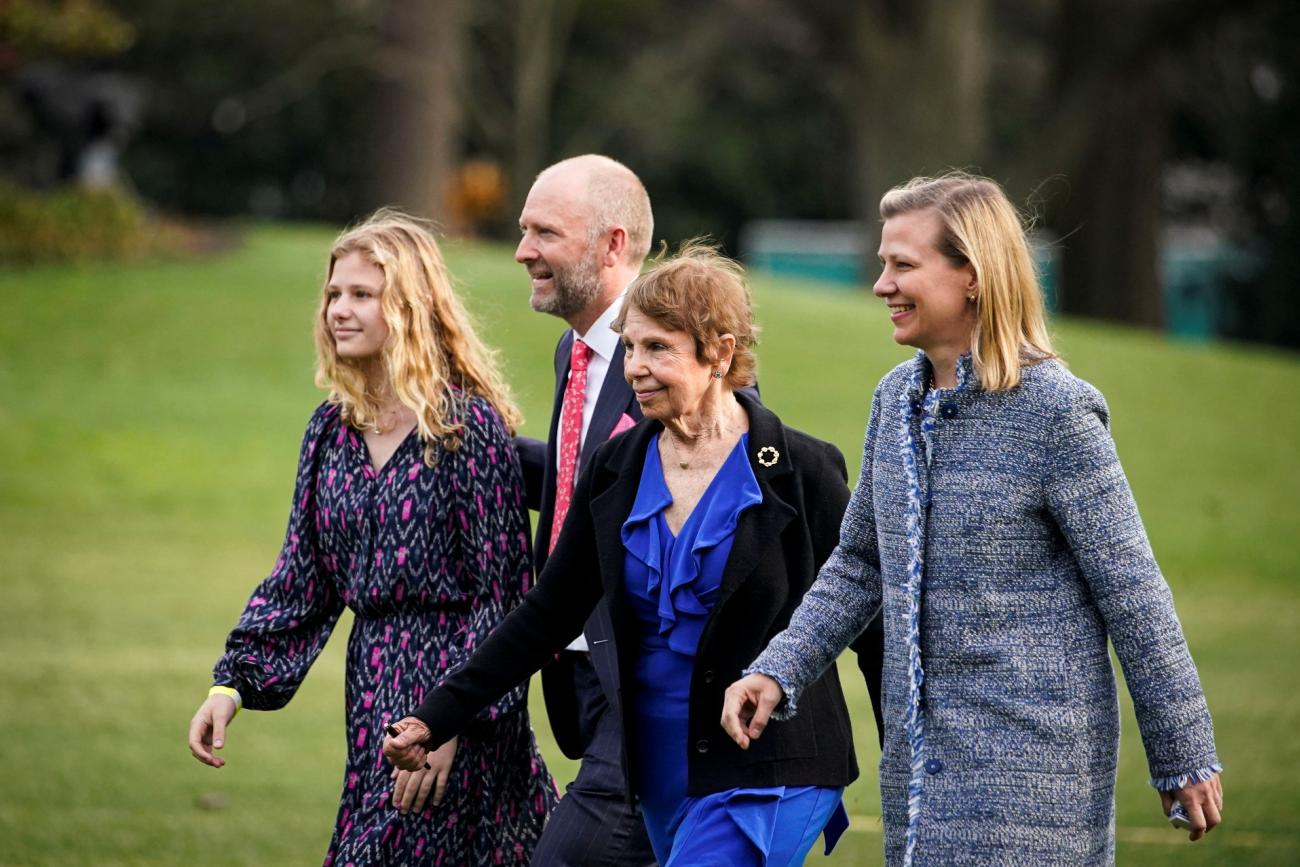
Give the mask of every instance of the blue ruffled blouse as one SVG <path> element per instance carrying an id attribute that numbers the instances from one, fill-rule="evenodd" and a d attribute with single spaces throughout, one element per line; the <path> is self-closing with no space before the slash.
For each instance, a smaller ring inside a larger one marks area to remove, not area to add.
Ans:
<path id="1" fill-rule="evenodd" d="M 698 798 L 687 797 L 687 745 L 690 686 L 699 639 L 717 598 L 741 513 L 762 502 L 762 493 L 749 462 L 747 433 L 730 453 L 678 533 L 672 534 L 663 513 L 674 502 L 665 482 L 656 437 L 648 445 L 637 497 L 622 530 L 626 597 L 640 629 L 632 709 L 637 789 L 651 842 L 662 864 L 677 850 L 679 829 L 689 828 L 692 840 L 707 840 L 719 863 L 747 863 L 783 852 L 801 852 L 826 827 L 829 849 L 847 824 L 838 790 L 804 787 L 737 788 Z"/>
<path id="2" fill-rule="evenodd" d="M 656 439 L 650 440 L 636 500 L 622 528 L 622 540 L 626 551 L 625 580 L 629 601 L 651 646 L 665 645 L 680 654 L 693 658 L 704 626 L 718 594 L 723 571 L 729 557 L 739 516 L 745 510 L 762 502 L 762 494 L 747 458 L 748 435 L 744 433 L 677 534 L 672 534 L 663 513 L 674 502 L 665 482 Z"/>

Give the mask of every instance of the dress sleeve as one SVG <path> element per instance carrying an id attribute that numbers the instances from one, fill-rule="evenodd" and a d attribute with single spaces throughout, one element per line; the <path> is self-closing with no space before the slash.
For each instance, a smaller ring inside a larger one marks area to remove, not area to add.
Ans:
<path id="1" fill-rule="evenodd" d="M 531 582 L 531 550 L 522 475 L 515 445 L 494 409 L 485 400 L 470 401 L 463 420 L 462 447 L 468 485 L 459 485 L 454 520 L 459 528 L 461 555 L 475 585 L 469 625 L 462 645 L 452 651 L 448 673 L 460 667 L 503 619 L 520 603 Z M 526 708 L 527 681 L 519 684 L 478 714 L 479 720 L 490 721 Z"/>
<path id="2" fill-rule="evenodd" d="M 1086 385 L 1057 412 L 1046 452 L 1047 505 L 1072 552 L 1101 615 L 1123 669 L 1141 731 L 1154 787 L 1173 790 L 1222 770 L 1216 754 L 1212 723 L 1199 678 L 1173 605 L 1172 594 L 1157 565 L 1108 428 L 1108 409 L 1099 392 Z"/>
<path id="3" fill-rule="evenodd" d="M 305 433 L 299 458 L 292 507 L 283 546 L 272 572 L 253 592 L 239 620 L 227 638 L 226 651 L 213 668 L 213 683 L 237 689 L 246 707 L 259 710 L 281 709 L 291 699 L 325 644 L 343 608 L 342 600 L 319 566 L 315 541 L 315 487 L 318 445 L 337 408 L 326 403 L 313 416 Z"/>
<path id="4" fill-rule="evenodd" d="M 772 677 L 781 687 L 785 696 L 773 715 L 774 720 L 794 717 L 802 690 L 821 676 L 840 654 L 860 633 L 881 605 L 880 563 L 872 494 L 872 470 L 881 405 L 881 387 L 876 388 L 866 432 L 860 477 L 840 526 L 839 540 L 784 630 L 775 637 L 744 674 L 761 673 Z M 829 474 L 822 485 L 844 484 Z"/>

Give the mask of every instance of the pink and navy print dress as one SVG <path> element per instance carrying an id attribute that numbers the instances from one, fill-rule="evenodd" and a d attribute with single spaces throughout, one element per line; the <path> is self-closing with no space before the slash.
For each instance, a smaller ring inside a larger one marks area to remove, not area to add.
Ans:
<path id="1" fill-rule="evenodd" d="M 377 473 L 361 434 L 342 423 L 338 406 L 326 403 L 314 413 L 303 440 L 290 520 L 282 552 L 271 575 L 255 589 L 214 670 L 214 683 L 236 687 L 248 709 L 273 710 L 287 704 L 326 642 L 345 605 L 355 613 L 346 662 L 347 763 L 337 824 L 324 865 L 526 865 L 556 798 L 555 788 L 533 737 L 523 684 L 489 707 L 461 737 L 443 804 L 403 816 L 392 804 L 391 767 L 381 754 L 383 730 L 397 708 L 413 707 L 479 644 L 519 601 L 532 580 L 529 534 L 520 467 L 508 432 L 490 402 L 458 392 L 463 428 L 458 451 L 439 450 L 433 469 L 424 463 L 424 444 L 414 430 Z"/>

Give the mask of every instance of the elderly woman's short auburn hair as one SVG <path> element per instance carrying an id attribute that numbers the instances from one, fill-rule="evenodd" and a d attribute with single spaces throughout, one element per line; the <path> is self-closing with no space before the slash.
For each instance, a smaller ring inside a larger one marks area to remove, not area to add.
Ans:
<path id="1" fill-rule="evenodd" d="M 611 327 L 621 333 L 629 310 L 634 309 L 666 329 L 684 332 L 694 337 L 697 359 L 710 365 L 718 360 L 719 338 L 728 333 L 736 339 L 731 363 L 724 376 L 724 383 L 733 389 L 755 385 L 756 358 L 752 348 L 757 342 L 758 328 L 753 319 L 751 296 L 740 264 L 718 252 L 717 248 L 707 241 L 695 239 L 683 243 L 676 255 L 657 261 L 631 284 L 626 294 L 621 311 Z"/>

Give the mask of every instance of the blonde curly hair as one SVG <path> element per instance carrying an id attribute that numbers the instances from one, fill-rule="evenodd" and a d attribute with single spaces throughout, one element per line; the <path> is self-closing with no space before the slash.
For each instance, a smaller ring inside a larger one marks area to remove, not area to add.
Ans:
<path id="1" fill-rule="evenodd" d="M 392 208 L 383 208 L 339 236 L 333 243 L 315 324 L 317 359 L 316 384 L 329 390 L 329 401 L 340 405 L 343 421 L 359 430 L 377 425 L 381 400 L 391 395 L 415 412 L 427 464 L 434 465 L 438 448 L 454 451 L 459 448 L 464 395 L 477 395 L 489 401 L 513 434 L 523 419 L 501 374 L 498 353 L 479 340 L 470 316 L 458 297 L 435 238 L 426 223 Z M 360 252 L 385 274 L 379 305 L 389 333 L 381 353 L 386 382 L 369 382 L 362 362 L 339 356 L 327 318 L 330 281 L 336 261 L 353 252 Z"/>

